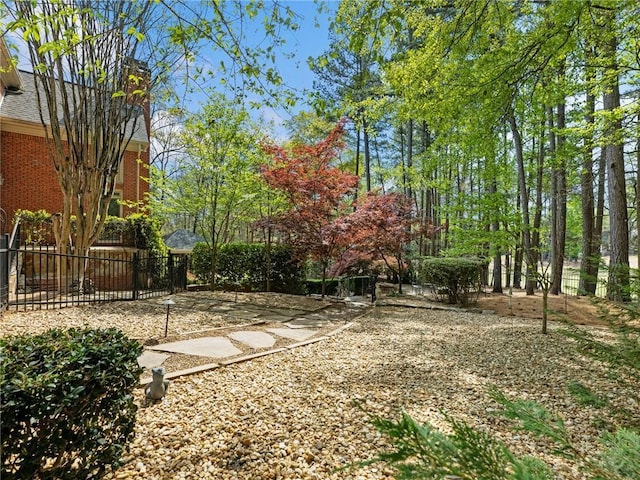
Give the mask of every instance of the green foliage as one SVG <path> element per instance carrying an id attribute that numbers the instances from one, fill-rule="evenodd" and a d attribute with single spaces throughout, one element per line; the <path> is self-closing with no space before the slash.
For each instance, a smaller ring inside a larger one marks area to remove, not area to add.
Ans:
<path id="1" fill-rule="evenodd" d="M 234 244 L 228 244 L 220 246 L 217 258 L 216 272 L 217 276 L 216 283 L 226 289 L 232 289 L 236 286 L 241 286 L 250 290 L 260 290 L 262 280 L 265 276 L 265 266 L 266 262 L 264 245 L 260 244 L 245 244 L 238 243 Z"/>
<path id="2" fill-rule="evenodd" d="M 266 291 L 267 259 L 266 244 L 237 244 L 221 245 L 217 251 L 216 284 L 226 289 L 232 289 L 240 288 L 253 291 Z M 303 282 L 304 278 L 302 266 L 294 260 L 292 248 L 282 245 L 272 245 L 270 252 L 270 291 L 297 294 L 303 293 L 304 287 Z M 197 243 L 192 250 L 191 261 L 191 269 L 200 283 L 210 283 L 212 254 L 211 247 L 204 243 Z"/>
<path id="3" fill-rule="evenodd" d="M 105 221 L 101 235 L 101 237 L 106 237 L 110 238 L 116 236 L 124 234 L 127 230 L 127 224 L 126 220 L 120 217 L 112 216 L 108 216 Z"/>
<path id="4" fill-rule="evenodd" d="M 126 244 L 128 244 L 140 249 L 148 250 L 149 256 L 154 257 L 167 256 L 168 250 L 161 235 L 161 228 L 158 221 L 144 214 L 136 213 L 123 218 L 110 216 L 105 220 L 103 231 L 103 236 L 122 235 Z"/>
<path id="5" fill-rule="evenodd" d="M 518 422 L 517 428 L 534 434 L 534 435 L 551 439 L 557 446 L 556 453 L 563 453 L 566 455 L 571 455 L 575 452 L 572 446 L 569 434 L 566 430 L 564 422 L 561 417 L 550 412 L 543 406 L 533 401 L 518 399 L 514 401 L 509 400 L 503 393 L 494 388 L 491 393 L 492 398 L 502 405 L 504 409 L 501 414 L 508 418 Z"/>
<path id="6" fill-rule="evenodd" d="M 373 416 L 372 421 L 379 431 L 389 436 L 393 444 L 392 450 L 364 463 L 364 465 L 380 461 L 386 462 L 395 468 L 398 474 L 395 478 L 400 480 L 417 479 L 441 479 L 450 476 L 461 479 L 480 480 L 552 479 L 553 475 L 547 466 L 539 460 L 529 457 L 519 458 L 514 455 L 501 443 L 486 432 L 472 428 L 464 422 L 445 416 L 451 430 L 450 434 L 444 434 L 428 424 L 420 425 L 404 412 L 398 423 Z"/>
<path id="7" fill-rule="evenodd" d="M 632 479 L 636 479 L 640 478 L 640 433 L 625 429 L 620 429 L 613 433 L 609 433 L 605 434 L 602 440 L 605 447 L 600 454 L 600 462 L 604 470 L 614 473 L 622 478 Z"/>
<path id="8" fill-rule="evenodd" d="M 580 463 L 588 474 L 588 478 L 600 480 L 623 480 L 640 478 L 640 435 L 635 431 L 623 428 L 618 429 L 613 433 L 606 432 L 600 440 L 604 447 L 596 456 L 589 452 L 582 452 L 571 441 L 571 437 L 560 417 L 551 413 L 542 406 L 534 402 L 519 400 L 511 400 L 495 389 L 492 393 L 493 398 L 505 408 L 500 414 L 516 421 L 519 429 L 550 439 L 557 447 L 553 453 L 559 454 Z"/>
<path id="9" fill-rule="evenodd" d="M 580 405 L 587 406 L 591 406 L 595 408 L 602 408 L 608 404 L 608 400 L 594 392 L 580 382 L 571 382 L 568 386 L 569 391 Z"/>
<path id="10" fill-rule="evenodd" d="M 144 214 L 137 213 L 129 215 L 124 219 L 126 223 L 127 232 L 133 236 L 133 241 L 136 248 L 148 250 L 149 256 L 160 257 L 167 255 L 168 250 L 161 235 L 161 227 L 158 221 Z"/>
<path id="11" fill-rule="evenodd" d="M 637 322 L 640 317 L 640 305 L 636 303 L 619 303 L 611 304 L 605 300 L 599 299 L 592 299 L 599 304 L 599 311 L 601 318 L 607 321 L 611 330 L 615 335 L 615 342 L 604 342 L 593 335 L 590 331 L 574 327 L 562 332 L 576 340 L 580 352 L 605 363 L 614 370 L 627 369 L 633 378 L 637 380 L 640 369 L 640 327 Z"/>
<path id="12" fill-rule="evenodd" d="M 190 268 L 192 272 L 196 277 L 196 281 L 202 284 L 206 284 L 210 283 L 211 269 L 211 249 L 205 242 L 200 242 L 195 244 L 192 250 L 190 260 Z"/>
<path id="13" fill-rule="evenodd" d="M 355 276 L 342 279 L 343 287 L 346 292 L 353 292 L 354 295 L 366 295 L 370 286 L 370 276 Z M 306 293 L 320 295 L 322 292 L 322 279 L 308 279 L 305 281 Z M 333 278 L 325 280 L 325 295 L 336 295 L 338 292 L 340 279 L 336 278 Z"/>
<path id="14" fill-rule="evenodd" d="M 307 279 L 305 282 L 306 293 L 312 295 L 322 295 L 322 286 L 323 282 L 322 279 Z M 334 295 L 337 293 L 339 280 L 335 278 L 330 279 L 326 279 L 324 283 L 325 283 L 325 295 Z"/>
<path id="15" fill-rule="evenodd" d="M 168 225 L 183 226 L 185 219 L 211 244 L 218 245 L 232 241 L 235 232 L 242 230 L 274 206 L 259 178 L 258 165 L 262 163 L 264 158 L 256 140 L 259 127 L 252 122 L 248 110 L 241 104 L 219 92 L 209 97 L 209 101 L 200 112 L 190 114 L 178 120 L 183 126 L 171 141 L 182 153 L 171 174 L 157 169 L 151 169 L 151 181 L 155 188 L 150 191 L 150 206 L 155 215 L 162 217 Z"/>
<path id="16" fill-rule="evenodd" d="M 45 239 L 51 235 L 51 214 L 44 210 L 32 211 L 20 209 L 15 212 L 14 220 L 20 222 L 21 234 L 25 240 L 25 244 L 39 244 L 45 241 Z"/>
<path id="17" fill-rule="evenodd" d="M 482 260 L 478 259 L 464 258 L 433 258 L 424 258 L 420 275 L 422 282 L 433 285 L 436 292 L 442 292 L 447 296 L 449 303 L 454 304 L 459 302 L 465 305 L 470 303 L 470 298 L 473 291 L 479 292 L 481 287 L 481 278 L 482 270 L 485 264 Z"/>
<path id="18" fill-rule="evenodd" d="M 132 398 L 132 390 L 138 384 L 141 371 L 137 359 L 143 348 L 116 329 L 77 329 L 63 330 L 55 329 L 39 335 L 29 335 L 0 339 L 0 362 L 2 366 L 0 377 L 2 416 L 1 432 L 2 456 L 2 478 L 7 480 L 25 478 L 57 479 L 98 478 L 103 476 L 107 467 L 116 467 L 133 436 L 137 408 Z"/>

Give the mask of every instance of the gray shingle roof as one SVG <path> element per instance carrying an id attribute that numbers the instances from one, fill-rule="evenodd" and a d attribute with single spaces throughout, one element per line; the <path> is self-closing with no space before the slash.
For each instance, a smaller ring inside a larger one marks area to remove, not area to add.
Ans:
<path id="1" fill-rule="evenodd" d="M 0 118 L 9 118 L 20 121 L 41 124 L 38 102 L 34 82 L 34 76 L 31 72 L 20 71 L 23 84 L 23 93 L 19 95 L 7 95 L 3 100 L 0 109 Z M 137 116 L 136 129 L 131 140 L 139 143 L 148 144 L 149 140 L 142 110 L 140 110 L 140 114 Z M 45 123 L 49 124 L 47 111 L 44 112 Z M 47 108 L 45 103 L 44 108 Z"/>
<path id="2" fill-rule="evenodd" d="M 203 242 L 206 240 L 202 236 L 185 229 L 179 229 L 164 237 L 165 243 L 170 249 L 187 250 L 191 250 L 196 243 Z"/>

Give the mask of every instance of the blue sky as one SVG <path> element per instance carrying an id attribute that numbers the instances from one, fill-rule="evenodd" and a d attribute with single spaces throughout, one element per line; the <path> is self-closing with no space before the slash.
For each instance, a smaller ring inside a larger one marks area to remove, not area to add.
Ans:
<path id="1" fill-rule="evenodd" d="M 318 57 L 329 49 L 329 24 L 333 13 L 338 5 L 337 1 L 326 2 L 329 8 L 329 13 L 323 12 L 318 14 L 318 7 L 313 0 L 297 0 L 284 3 L 292 8 L 300 17 L 299 22 L 300 28 L 296 31 L 287 33 L 285 37 L 287 39 L 286 50 L 295 52 L 295 57 L 290 60 L 282 60 L 278 62 L 278 68 L 286 84 L 293 87 L 301 93 L 305 90 L 309 90 L 313 88 L 314 75 L 308 65 L 307 58 L 312 57 Z M 290 113 L 302 110 L 308 106 L 301 100 L 296 107 L 289 113 L 284 108 L 274 109 L 263 109 L 263 115 L 267 117 L 271 114 L 274 122 L 278 123 L 290 117 Z"/>
<path id="2" fill-rule="evenodd" d="M 319 12 L 318 6 L 314 0 L 283 0 L 280 4 L 288 6 L 299 16 L 295 19 L 299 25 L 299 29 L 295 31 L 281 31 L 287 43 L 283 47 L 284 52 L 293 53 L 293 57 L 289 59 L 282 54 L 278 55 L 276 66 L 287 86 L 295 89 L 301 97 L 305 90 L 311 90 L 313 86 L 314 75 L 309 68 L 307 60 L 310 57 L 317 57 L 326 51 L 329 47 L 328 35 L 330 21 L 338 6 L 339 2 L 335 0 L 324 0 L 323 5 L 328 8 L 329 12 Z M 290 114 L 308 108 L 302 99 L 295 108 L 288 111 L 284 108 L 264 108 L 259 112 L 253 112 L 258 116 L 274 121 L 277 126 L 285 119 L 289 118 Z M 14 37 L 12 43 L 18 47 L 18 56 L 19 68 L 25 70 L 32 70 L 26 47 L 19 38 Z M 197 110 L 199 104 L 207 99 L 204 95 L 195 94 L 190 97 L 187 108 L 191 110 Z M 217 58 L 216 52 L 212 52 L 209 59 L 202 59 L 198 61 L 208 61 L 216 66 L 224 57 Z M 219 80 L 214 78 L 209 81 L 212 86 Z M 249 41 L 261 39 L 249 39 Z M 259 31 L 256 36 L 260 35 Z"/>
<path id="3" fill-rule="evenodd" d="M 276 68 L 280 73 L 286 86 L 295 90 L 301 99 L 294 108 L 276 107 L 264 107 L 259 111 L 253 111 L 254 117 L 262 117 L 268 121 L 273 121 L 277 126 L 293 114 L 309 107 L 305 102 L 304 92 L 313 89 L 314 75 L 308 64 L 308 57 L 318 57 L 329 49 L 329 24 L 339 4 L 338 1 L 323 1 L 324 7 L 320 13 L 317 3 L 312 0 L 292 0 L 279 2 L 281 5 L 290 7 L 295 13 L 299 29 L 295 31 L 284 30 L 280 32 L 286 41 L 281 51 L 276 54 Z M 206 41 L 204 52 L 196 62 L 210 67 L 215 71 L 221 60 L 228 64 L 229 59 L 223 53 L 214 51 L 206 52 Z M 199 106 L 206 101 L 206 94 L 196 94 L 188 96 L 186 108 L 192 111 L 198 110 Z M 259 14 L 256 19 L 255 38 L 246 38 L 249 45 L 253 42 L 260 43 L 264 34 L 260 25 L 261 19 Z M 219 79 L 214 76 L 205 83 L 210 86 L 219 87 Z M 260 101 L 255 95 L 250 95 L 251 100 Z M 282 129 L 278 129 L 278 137 L 282 134 Z M 287 58 L 287 54 L 293 54 L 291 58 Z"/>

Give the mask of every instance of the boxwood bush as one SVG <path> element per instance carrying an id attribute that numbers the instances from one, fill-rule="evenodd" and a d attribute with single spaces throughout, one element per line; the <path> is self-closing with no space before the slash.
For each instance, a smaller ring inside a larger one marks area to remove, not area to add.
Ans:
<path id="1" fill-rule="evenodd" d="M 220 246 L 217 255 L 216 284 L 221 288 L 232 290 L 239 288 L 249 291 L 266 291 L 266 246 L 262 244 L 253 244 L 235 243 Z M 282 245 L 272 245 L 270 255 L 270 290 L 276 292 L 298 294 L 304 293 L 304 270 L 301 264 L 294 259 L 293 251 L 290 247 Z M 191 269 L 200 283 L 210 283 L 211 267 L 211 249 L 206 243 L 199 243 L 194 246 L 191 256 Z"/>
<path id="2" fill-rule="evenodd" d="M 447 258 L 433 257 L 431 258 L 425 258 L 422 265 L 421 276 L 422 282 L 431 285 L 438 296 L 445 296 L 450 304 L 455 304 L 459 303 L 466 305 L 470 303 L 472 293 L 478 294 L 481 289 L 482 270 L 485 263 L 482 259 L 468 258 Z"/>
<path id="3" fill-rule="evenodd" d="M 137 409 L 131 392 L 138 383 L 141 372 L 137 359 L 143 348 L 116 329 L 55 329 L 39 335 L 26 335 L 0 339 L 0 403 L 2 412 L 1 433 L 2 479 L 99 479 L 112 467 L 117 467 L 133 436 Z"/>

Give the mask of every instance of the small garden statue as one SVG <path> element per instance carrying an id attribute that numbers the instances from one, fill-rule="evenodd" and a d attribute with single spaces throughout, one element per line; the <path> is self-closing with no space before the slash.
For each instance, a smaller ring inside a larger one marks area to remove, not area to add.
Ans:
<path id="1" fill-rule="evenodd" d="M 146 398 L 149 400 L 158 400 L 162 399 L 165 395 L 169 385 L 170 381 L 164 379 L 166 371 L 163 367 L 156 367 L 152 369 L 152 381 L 146 386 L 145 391 Z"/>

